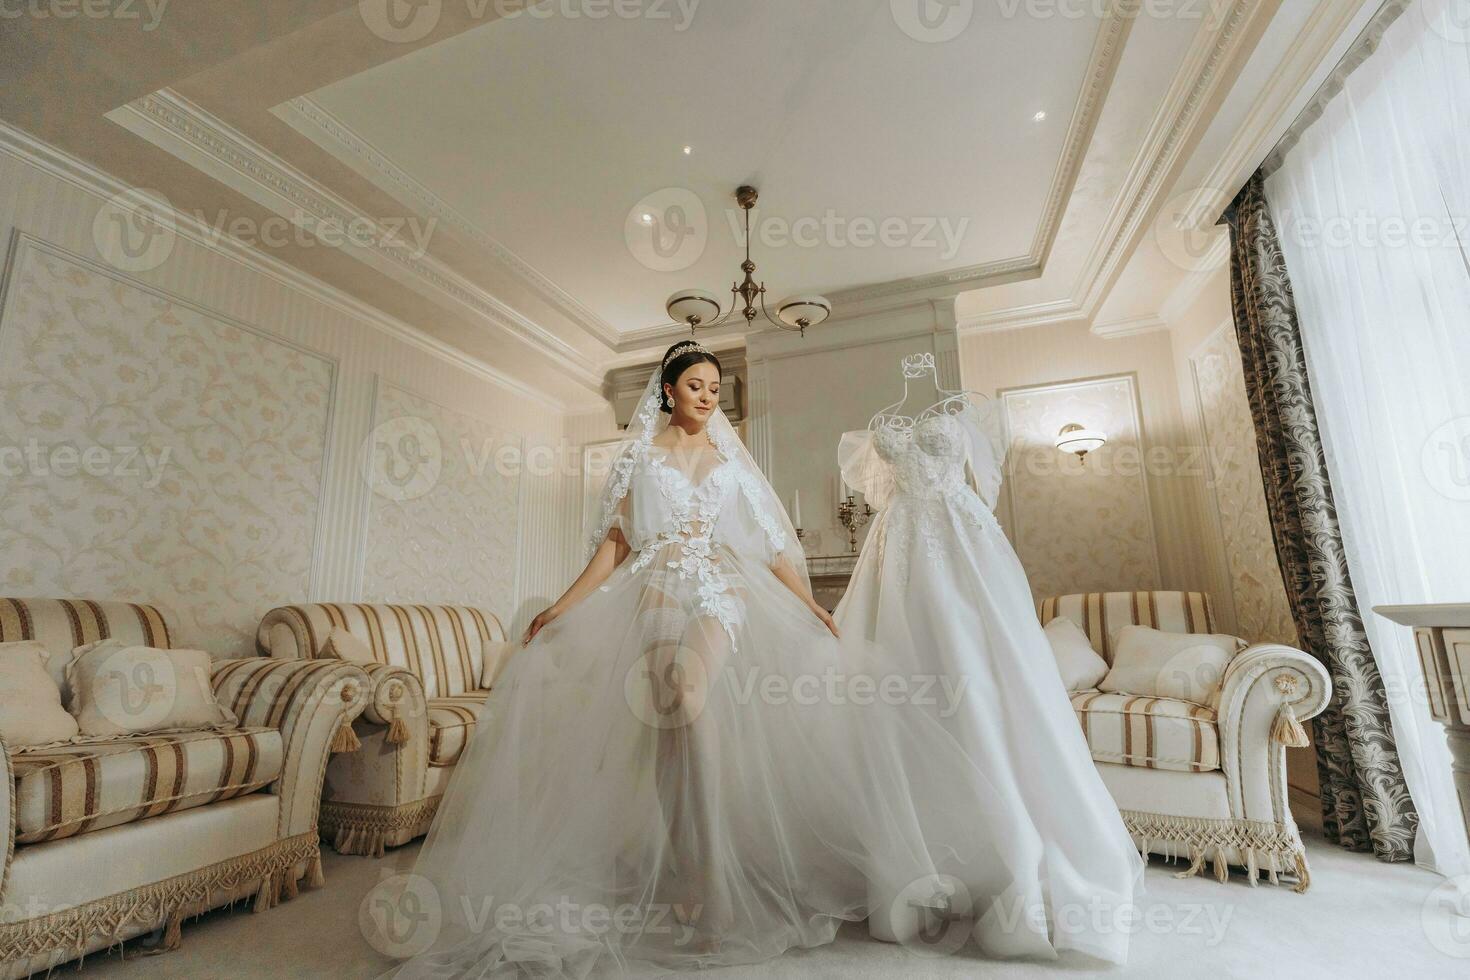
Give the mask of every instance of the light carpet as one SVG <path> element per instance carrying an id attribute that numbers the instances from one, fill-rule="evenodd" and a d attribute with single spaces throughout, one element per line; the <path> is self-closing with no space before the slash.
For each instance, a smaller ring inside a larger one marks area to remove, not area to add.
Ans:
<path id="1" fill-rule="evenodd" d="M 846 980 L 971 977 L 1018 978 L 1077 977 L 1101 973 L 1123 977 L 1192 978 L 1348 978 L 1386 976 L 1470 977 L 1470 920 L 1456 920 L 1430 896 L 1445 879 L 1411 865 L 1387 864 L 1308 838 L 1313 885 L 1305 895 L 1264 884 L 1252 889 L 1238 872 L 1226 885 L 1209 878 L 1177 879 L 1174 867 L 1156 857 L 1151 860 L 1127 966 L 1103 971 L 1095 961 L 1071 957 L 1049 962 L 998 961 L 981 958 L 972 946 L 946 957 L 928 957 L 868 939 L 864 926 L 847 924 L 833 945 L 797 952 L 751 967 L 706 971 L 699 975 L 722 980 L 764 980 L 768 978 L 842 978 Z M 411 868 L 417 844 L 391 851 L 381 860 L 324 853 L 327 885 L 257 916 L 244 908 L 215 912 L 184 925 L 182 949 L 159 956 L 138 956 L 137 943 L 86 960 L 82 975 L 103 980 L 175 978 L 182 980 L 247 980 L 270 977 L 377 977 L 393 963 L 373 949 L 358 928 L 359 905 L 380 878 Z"/>

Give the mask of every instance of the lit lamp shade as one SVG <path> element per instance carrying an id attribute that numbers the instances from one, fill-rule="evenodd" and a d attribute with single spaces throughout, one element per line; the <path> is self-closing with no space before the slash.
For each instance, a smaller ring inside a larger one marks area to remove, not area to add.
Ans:
<path id="1" fill-rule="evenodd" d="M 1106 434 L 1098 430 L 1087 429 L 1075 422 L 1063 427 L 1054 441 L 1055 446 L 1059 451 L 1074 453 L 1081 457 L 1102 447 L 1107 441 Z"/>
<path id="2" fill-rule="evenodd" d="M 684 289 L 672 294 L 666 302 L 666 311 L 673 321 L 695 326 L 711 323 L 719 317 L 721 309 L 719 300 L 712 294 L 699 289 Z"/>
<path id="3" fill-rule="evenodd" d="M 831 303 L 825 298 L 818 295 L 793 296 L 781 302 L 776 311 L 776 317 L 789 326 L 803 328 L 816 325 L 827 319 L 831 312 Z"/>

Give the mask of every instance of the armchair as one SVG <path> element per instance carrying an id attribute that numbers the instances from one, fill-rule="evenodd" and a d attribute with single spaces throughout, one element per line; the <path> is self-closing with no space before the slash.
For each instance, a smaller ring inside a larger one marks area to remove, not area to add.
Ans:
<path id="1" fill-rule="evenodd" d="M 1185 875 L 1199 874 L 1212 857 L 1216 878 L 1226 880 L 1231 866 L 1244 867 L 1253 886 L 1263 870 L 1275 884 L 1283 873 L 1296 877 L 1294 891 L 1305 891 L 1311 882 L 1304 847 L 1287 803 L 1285 747 L 1307 743 L 1300 723 L 1325 709 L 1331 688 L 1328 671 L 1305 652 L 1282 644 L 1256 643 L 1233 655 L 1207 704 L 1092 690 L 1069 693 L 1095 762 L 1141 852 L 1190 858 Z M 1175 633 L 1211 633 L 1216 631 L 1209 596 L 1194 592 L 1115 592 L 1066 595 L 1044 599 L 1039 613 L 1043 625 L 1059 615 L 1072 619 L 1086 632 L 1094 649 L 1111 665 L 1113 631 L 1132 623 Z"/>
<path id="2" fill-rule="evenodd" d="M 277 661 L 329 657 L 326 640 L 334 629 L 345 630 L 360 640 L 374 660 L 357 663 L 370 678 L 365 710 L 352 726 L 359 748 L 333 756 L 328 768 L 320 815 L 320 831 L 339 853 L 377 856 L 427 832 L 458 758 L 468 743 L 490 692 L 482 683 L 493 681 L 511 648 L 496 616 L 473 607 L 453 606 L 312 603 L 269 610 L 259 625 L 256 642 L 260 652 Z"/>

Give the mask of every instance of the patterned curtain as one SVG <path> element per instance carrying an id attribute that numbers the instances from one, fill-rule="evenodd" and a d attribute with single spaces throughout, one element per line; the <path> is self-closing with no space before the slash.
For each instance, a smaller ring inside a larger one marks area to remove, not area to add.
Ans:
<path id="1" fill-rule="evenodd" d="M 1352 851 L 1372 851 L 1383 861 L 1412 861 L 1418 815 L 1409 794 L 1394 741 L 1384 685 L 1365 634 L 1348 569 L 1314 407 L 1293 295 L 1276 230 L 1264 198 L 1264 179 L 1258 171 L 1225 213 L 1231 236 L 1232 305 L 1277 554 L 1301 645 L 1328 668 L 1335 689 L 1327 709 L 1312 721 L 1326 836 Z"/>

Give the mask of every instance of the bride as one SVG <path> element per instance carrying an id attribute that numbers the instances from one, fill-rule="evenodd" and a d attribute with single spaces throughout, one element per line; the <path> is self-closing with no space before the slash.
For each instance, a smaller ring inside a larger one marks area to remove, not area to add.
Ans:
<path id="1" fill-rule="evenodd" d="M 461 760 L 411 879 L 417 908 L 437 908 L 430 932 L 394 974 L 403 978 L 554 976 L 649 972 L 752 962 L 832 941 L 843 920 L 861 920 L 877 903 L 915 945 L 931 941 L 920 927 L 948 895 L 935 859 L 952 868 L 994 865 L 1004 823 L 996 791 L 916 697 L 899 696 L 906 655 L 840 640 L 830 616 L 812 599 L 799 542 L 780 504 L 718 407 L 721 371 L 714 353 L 691 341 L 673 345 L 651 379 L 604 490 L 586 568 L 561 598 L 536 617 L 486 707 L 478 734 Z M 931 825 L 942 812 L 964 817 L 942 833 Z"/>

